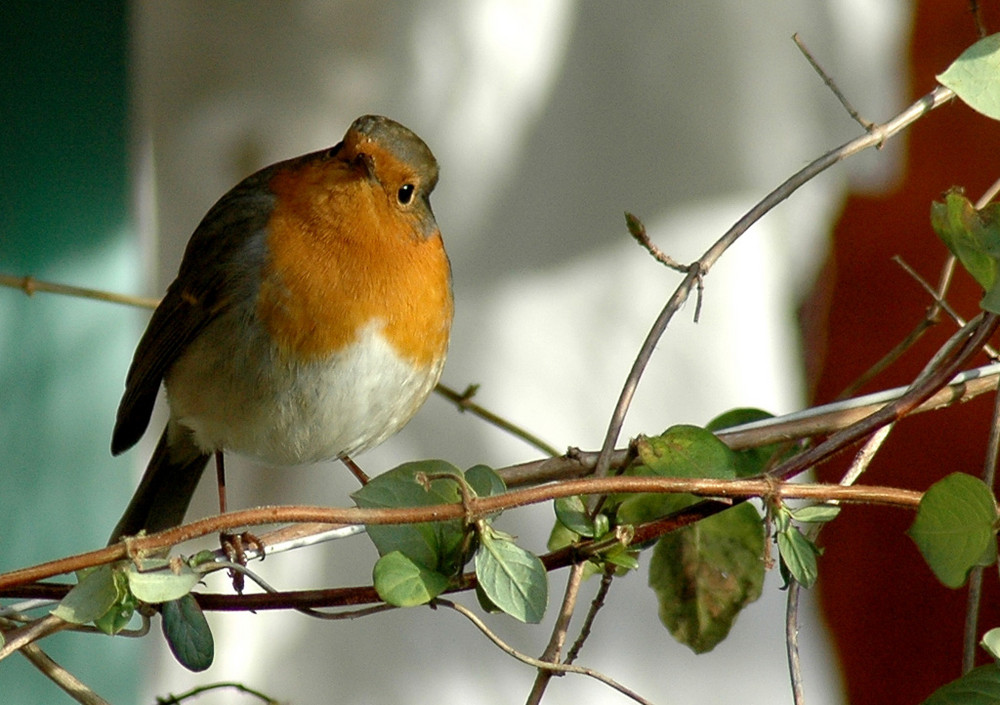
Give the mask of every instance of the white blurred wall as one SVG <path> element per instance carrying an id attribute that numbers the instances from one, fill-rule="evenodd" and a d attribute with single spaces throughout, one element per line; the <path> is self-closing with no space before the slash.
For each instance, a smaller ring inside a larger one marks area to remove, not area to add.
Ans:
<path id="1" fill-rule="evenodd" d="M 266 163 L 334 144 L 355 116 L 371 112 L 391 115 L 419 133 L 438 155 L 443 175 L 432 201 L 453 262 L 457 316 L 444 382 L 456 388 L 480 382 L 478 401 L 560 446 L 597 447 L 636 350 L 679 278 L 653 262 L 625 233 L 623 210 L 638 214 L 659 246 L 680 261 L 695 259 L 757 199 L 811 158 L 858 132 L 789 40 L 798 31 L 866 116 L 881 120 L 898 106 L 904 21 L 898 1 L 680 3 L 457 0 L 255 3 L 151 0 L 134 4 L 137 192 L 151 268 L 150 293 L 161 293 L 174 274 L 187 238 L 214 200 L 239 179 Z M 793 314 L 822 256 L 826 233 L 851 173 L 874 187 L 888 179 L 895 158 L 892 147 L 811 184 L 754 228 L 708 276 L 701 324 L 691 324 L 693 301 L 671 325 L 640 387 L 624 433 L 656 433 L 677 422 L 701 423 L 734 406 L 759 406 L 779 414 L 801 406 L 801 355 Z M 292 613 L 214 616 L 218 662 L 207 675 L 189 675 L 159 648 L 147 688 L 157 695 L 214 679 L 240 680 L 283 700 L 301 703 L 509 703 L 524 700 L 535 673 L 503 655 L 457 615 L 420 608 L 348 622 L 319 622 Z M 617 582 L 579 663 L 598 668 L 656 702 L 790 703 L 783 636 L 784 595 L 773 578 L 717 651 L 699 658 L 674 643 L 657 621 L 644 565 L 640 573 Z M 464 467 L 481 461 L 496 467 L 537 457 L 536 451 L 433 398 L 403 433 L 358 460 L 371 473 L 415 457 L 444 457 Z M 230 486 L 235 506 L 291 501 L 346 505 L 353 481 L 336 465 L 278 471 L 232 462 Z M 362 538 L 254 566 L 281 588 L 363 584 L 375 554 Z M 811 604 L 802 631 L 807 697 L 813 704 L 841 702 L 836 672 Z M 545 703 L 626 702 L 593 680 L 570 676 L 553 681 Z M 550 623 L 528 628 L 495 616 L 489 623 L 521 650 L 536 656 L 545 647 Z M 545 508 L 507 518 L 526 546 L 542 552 L 551 516 Z M 561 599 L 564 574 L 551 575 L 551 608 Z M 207 485 L 192 511 L 211 512 L 211 492 Z M 136 473 L 146 456 L 136 452 Z"/>

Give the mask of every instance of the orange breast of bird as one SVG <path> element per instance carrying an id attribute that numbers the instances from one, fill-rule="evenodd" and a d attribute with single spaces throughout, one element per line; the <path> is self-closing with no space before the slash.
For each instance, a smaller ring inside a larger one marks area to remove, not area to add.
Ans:
<path id="1" fill-rule="evenodd" d="M 432 216 L 426 223 L 419 212 L 401 212 L 384 186 L 362 177 L 341 160 L 325 159 L 276 173 L 269 186 L 278 199 L 269 222 L 268 247 L 269 255 L 259 294 L 258 315 L 282 353 L 298 361 L 318 361 L 359 341 L 360 332 L 374 324 L 398 355 L 420 368 L 433 367 L 446 354 L 452 313 L 449 263 Z M 405 165 L 398 166 L 394 175 L 392 155 L 374 154 L 383 182 L 394 183 L 405 178 Z"/>

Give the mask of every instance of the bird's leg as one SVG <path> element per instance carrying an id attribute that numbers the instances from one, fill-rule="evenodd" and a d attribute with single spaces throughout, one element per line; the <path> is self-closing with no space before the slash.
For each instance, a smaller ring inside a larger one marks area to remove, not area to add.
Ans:
<path id="1" fill-rule="evenodd" d="M 370 478 L 348 455 L 342 455 L 339 459 L 358 480 L 363 486 L 369 483 Z"/>
<path id="2" fill-rule="evenodd" d="M 227 508 L 226 484 L 224 462 L 224 454 L 222 450 L 216 450 L 214 454 L 216 465 L 217 482 L 220 514 L 226 513 Z"/>
<path id="3" fill-rule="evenodd" d="M 255 535 L 248 531 L 237 534 L 224 531 L 220 533 L 220 546 L 231 562 L 243 566 L 247 565 L 246 548 L 256 549 L 260 554 L 262 561 L 265 554 L 263 544 Z M 226 482 L 225 478 L 224 455 L 222 450 L 216 450 L 215 454 L 220 514 L 226 513 L 227 509 Z M 245 582 L 243 573 L 231 569 L 229 573 L 235 591 L 239 593 L 243 592 Z"/>

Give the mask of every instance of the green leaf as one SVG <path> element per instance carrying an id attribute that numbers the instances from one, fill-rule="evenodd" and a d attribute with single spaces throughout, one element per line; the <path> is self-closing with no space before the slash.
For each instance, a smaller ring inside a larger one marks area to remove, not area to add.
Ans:
<path id="1" fill-rule="evenodd" d="M 138 599 L 127 590 L 127 580 L 121 572 L 115 571 L 115 580 L 119 587 L 120 596 L 108 611 L 93 622 L 96 628 L 109 635 L 113 635 L 127 627 L 138 605 Z"/>
<path id="2" fill-rule="evenodd" d="M 481 607 L 486 613 L 491 614 L 502 613 L 501 609 L 493 603 L 483 590 L 482 585 L 477 582 L 475 590 L 477 598 Z"/>
<path id="3" fill-rule="evenodd" d="M 726 411 L 716 417 L 707 424 L 705 428 L 713 433 L 720 430 L 754 422 L 769 419 L 774 417 L 772 413 L 756 408 L 737 408 Z"/>
<path id="4" fill-rule="evenodd" d="M 960 678 L 941 687 L 925 700 L 922 705 L 996 705 L 1000 700 L 1000 668 L 995 664 L 988 664 L 974 669 Z"/>
<path id="5" fill-rule="evenodd" d="M 765 537 L 760 517 L 752 505 L 744 503 L 662 537 L 654 549 L 649 572 L 649 583 L 658 598 L 660 620 L 676 639 L 698 653 L 710 651 L 726 637 L 741 610 L 760 596 L 765 572 L 763 558 Z"/>
<path id="6" fill-rule="evenodd" d="M 640 464 L 627 470 L 626 475 L 686 478 L 731 479 L 736 476 L 736 461 L 733 452 L 711 432 L 696 426 L 680 425 L 670 428 L 658 437 L 639 437 L 635 444 Z M 698 501 L 695 496 L 687 493 L 675 494 L 647 493 L 629 496 L 620 502 L 617 512 L 618 524 L 635 524 L 647 522 L 678 511 Z"/>
<path id="7" fill-rule="evenodd" d="M 968 474 L 952 473 L 931 486 L 921 500 L 916 517 L 908 532 L 937 578 L 948 587 L 957 588 L 963 585 L 971 568 L 995 557 L 995 523 L 997 519 L 997 506 L 991 491 L 982 481 Z"/>
<path id="8" fill-rule="evenodd" d="M 978 212 L 968 199 L 957 190 L 947 193 L 944 203 L 934 202 L 931 207 L 931 223 L 934 230 L 974 279 L 982 286 L 986 293 L 980 304 L 983 309 L 995 313 L 1000 313 L 1000 283 L 998 279 L 998 262 L 1000 258 L 1000 204 L 991 204 Z"/>
<path id="9" fill-rule="evenodd" d="M 638 438 L 636 448 L 640 461 L 647 471 L 638 474 L 649 474 L 668 477 L 703 478 L 734 478 L 732 451 L 710 431 L 693 425 L 675 425 L 659 436 Z"/>
<path id="10" fill-rule="evenodd" d="M 489 601 L 508 614 L 523 622 L 536 624 L 543 617 L 548 598 L 546 570 L 538 557 L 519 547 L 511 541 L 501 537 L 489 527 L 480 534 L 480 545 L 476 555 L 475 564 L 478 581 Z"/>
<path id="11" fill-rule="evenodd" d="M 800 532 L 798 528 L 791 526 L 785 530 L 778 532 L 776 536 L 780 557 L 789 575 L 806 588 L 812 588 L 818 576 L 817 557 L 820 553 L 820 549 Z"/>
<path id="12" fill-rule="evenodd" d="M 637 570 L 639 566 L 638 557 L 638 551 L 630 548 L 619 542 L 610 548 L 600 553 L 600 558 L 606 562 L 621 568 L 625 571 Z"/>
<path id="13" fill-rule="evenodd" d="M 399 551 L 395 551 L 381 557 L 376 563 L 373 570 L 374 586 L 381 599 L 390 604 L 400 607 L 407 607 L 425 604 L 444 591 L 449 585 L 448 577 L 434 571 L 429 570 L 414 562 Z"/>
<path id="14" fill-rule="evenodd" d="M 197 673 L 210 667 L 214 659 L 214 640 L 208 623 L 194 597 L 189 593 L 180 598 L 163 604 L 161 608 L 163 633 L 168 645 L 176 660 L 187 669 Z"/>
<path id="15" fill-rule="evenodd" d="M 177 599 L 190 592 L 200 579 L 200 575 L 183 563 L 172 568 L 168 559 L 145 559 L 139 569 L 131 563 L 125 572 L 130 589 L 134 596 L 143 602 L 151 604 L 157 604 Z"/>
<path id="16" fill-rule="evenodd" d="M 993 34 L 978 41 L 966 50 L 941 74 L 936 77 L 941 84 L 953 90 L 961 100 L 978 112 L 994 119 L 1000 119 L 1000 54 L 1000 34 Z"/>
<path id="17" fill-rule="evenodd" d="M 430 484 L 429 489 L 416 479 L 419 472 L 428 475 L 445 473 L 461 477 L 460 471 L 448 462 L 437 460 L 427 460 L 404 464 L 372 479 L 368 484 L 351 495 L 359 507 L 380 508 L 416 507 L 461 502 L 457 479 L 435 479 Z M 455 572 L 462 564 L 461 550 L 465 534 L 462 521 L 457 519 L 441 522 L 427 522 L 403 525 L 366 525 L 366 531 L 382 556 L 399 550 L 416 563 L 430 570 L 448 574 Z"/>
<path id="18" fill-rule="evenodd" d="M 992 565 L 997 561 L 998 548 L 996 540 L 989 541 L 986 549 L 977 561 L 976 565 L 980 567 L 987 567 Z"/>
<path id="19" fill-rule="evenodd" d="M 775 443 L 755 448 L 750 448 L 734 451 L 736 477 L 742 478 L 755 476 L 765 472 L 777 454 L 794 450 L 784 443 Z M 774 418 L 774 414 L 755 408 L 738 408 L 723 413 L 708 423 L 705 429 L 714 433 L 724 429 L 767 419 Z"/>
<path id="20" fill-rule="evenodd" d="M 991 655 L 994 660 L 1000 660 L 1000 628 L 993 628 L 986 632 L 981 640 L 980 645 Z"/>
<path id="21" fill-rule="evenodd" d="M 816 504 L 788 510 L 792 518 L 799 522 L 806 523 L 825 523 L 830 521 L 837 517 L 841 511 L 841 507 L 836 505 Z"/>
<path id="22" fill-rule="evenodd" d="M 506 486 L 502 478 L 491 467 L 480 464 L 467 469 L 465 473 L 465 477 L 466 481 L 478 497 L 487 497 L 502 494 L 507 490 Z"/>
<path id="23" fill-rule="evenodd" d="M 558 520 L 554 523 L 547 542 L 547 549 L 550 551 L 555 551 L 570 545 L 579 540 L 582 537 L 568 528 Z"/>
<path id="24" fill-rule="evenodd" d="M 96 621 L 106 614 L 123 595 L 123 591 L 116 582 L 112 565 L 102 565 L 83 574 L 78 584 L 74 586 L 51 612 L 55 616 L 69 623 L 82 625 Z"/>
<path id="25" fill-rule="evenodd" d="M 554 502 L 554 508 L 558 521 L 564 526 L 580 536 L 591 538 L 607 532 L 607 518 L 602 515 L 597 515 L 605 520 L 600 523 L 600 527 L 595 526 L 595 521 L 589 517 L 583 498 L 579 496 L 557 498 Z M 596 529 L 603 527 L 604 531 L 598 533 Z"/>

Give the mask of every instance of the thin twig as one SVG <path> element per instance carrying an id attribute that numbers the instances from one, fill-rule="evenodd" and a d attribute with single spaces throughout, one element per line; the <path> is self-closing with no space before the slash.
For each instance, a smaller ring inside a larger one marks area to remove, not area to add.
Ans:
<path id="1" fill-rule="evenodd" d="M 17 651 L 40 640 L 45 637 L 71 626 L 55 615 L 50 614 L 23 625 L 4 631 L 3 638 L 0 642 L 0 661 Z"/>
<path id="2" fill-rule="evenodd" d="M 75 701 L 84 705 L 111 705 L 108 701 L 102 698 L 88 686 L 71 673 L 56 662 L 35 644 L 28 644 L 21 648 L 20 653 L 31 663 Z"/>
<path id="3" fill-rule="evenodd" d="M 1000 324 L 1000 318 L 994 314 L 980 314 L 966 327 L 959 331 L 937 355 L 943 358 L 932 371 L 928 370 L 912 385 L 905 394 L 871 415 L 835 434 L 823 442 L 779 465 L 773 472 L 775 477 L 786 478 L 794 476 L 825 460 L 845 447 L 869 435 L 877 429 L 910 413 L 946 384 L 971 357 L 978 353 Z"/>
<path id="4" fill-rule="evenodd" d="M 386 603 L 382 603 L 359 609 L 334 612 L 326 612 L 310 607 L 296 606 L 291 609 L 313 618 L 333 621 L 359 618 L 397 609 L 396 606 Z M 278 595 L 282 592 L 273 587 L 258 574 L 248 569 L 246 565 L 230 561 L 216 561 L 211 564 L 214 570 L 224 569 L 241 574 L 248 578 L 268 594 Z"/>
<path id="5" fill-rule="evenodd" d="M 944 298 L 951 283 L 956 261 L 954 255 L 949 255 L 942 269 L 937 290 L 932 289 L 923 278 L 897 255 L 892 258 L 931 294 L 933 303 L 926 311 L 924 316 L 909 334 L 842 391 L 837 397 L 841 399 L 851 396 L 894 363 L 920 339 L 924 333 L 940 321 L 939 315 L 942 310 L 947 311 L 961 328 L 966 323 L 947 304 Z"/>
<path id="6" fill-rule="evenodd" d="M 969 0 L 970 12 L 973 18 L 977 34 L 977 36 L 981 39 L 987 36 L 987 30 L 983 18 L 979 0 Z"/>
<path id="7" fill-rule="evenodd" d="M 793 695 L 795 705 L 804 705 L 803 682 L 798 644 L 799 625 L 798 620 L 801 586 L 798 581 L 791 579 L 788 590 L 786 608 L 786 648 Z M 870 464 L 893 428 L 894 424 L 889 424 L 877 430 L 860 449 L 839 484 L 843 486 L 852 486 Z M 824 524 L 816 524 L 808 531 L 807 538 L 815 543 Z M 838 504 L 835 500 L 829 504 Z"/>
<path id="8" fill-rule="evenodd" d="M 696 301 L 693 319 L 695 323 L 699 323 L 704 295 L 704 279 L 698 262 L 687 265 L 681 264 L 665 253 L 651 240 L 642 221 L 632 213 L 626 212 L 625 215 L 627 228 L 629 232 L 649 253 L 656 260 L 669 268 L 681 273 L 693 273 L 697 276 L 696 283 Z"/>
<path id="9" fill-rule="evenodd" d="M 860 124 L 864 129 L 869 130 L 873 129 L 874 123 L 863 118 L 859 114 L 839 88 L 833 78 L 825 71 L 805 45 L 797 33 L 792 36 L 793 41 L 815 71 L 823 80 L 825 84 L 833 93 L 848 113 L 850 117 Z"/>
<path id="10" fill-rule="evenodd" d="M 609 677 L 595 670 L 568 664 L 559 664 L 549 663 L 529 656 L 518 651 L 504 641 L 497 635 L 475 614 L 460 604 L 441 598 L 436 598 L 432 604 L 450 608 L 465 617 L 477 627 L 486 637 L 507 654 L 527 665 L 542 669 L 546 669 L 562 673 L 573 673 L 588 676 L 605 684 L 638 703 L 645 705 L 653 705 L 652 703 L 633 691 Z"/>
<path id="11" fill-rule="evenodd" d="M 586 562 L 579 562 L 572 565 L 569 573 L 562 603 L 553 628 L 549 643 L 539 659 L 544 662 L 558 664 L 570 622 L 575 609 Z M 528 705 L 538 705 L 543 697 L 548 684 L 554 673 L 550 668 L 539 669 L 526 703 Z"/>
<path id="12" fill-rule="evenodd" d="M 839 484 L 845 486 L 853 486 L 868 467 L 894 427 L 895 423 L 889 423 L 876 431 L 868 440 L 858 452 L 844 476 L 840 480 Z M 822 528 L 822 524 L 817 524 L 816 529 Z"/>
<path id="13" fill-rule="evenodd" d="M 985 192 L 981 198 L 977 202 L 975 206 L 977 210 L 980 210 L 990 203 L 1000 192 L 1000 179 L 997 179 Z"/>
<path id="14" fill-rule="evenodd" d="M 794 174 L 767 195 L 744 215 L 697 260 L 698 268 L 687 273 L 654 322 L 633 363 L 611 417 L 595 471 L 598 476 L 606 476 L 610 469 L 610 460 L 640 379 L 659 341 L 673 317 L 700 279 L 707 274 L 715 263 L 736 240 L 767 213 L 802 186 L 833 165 L 871 147 L 880 145 L 922 116 L 954 98 L 953 90 L 938 85 L 933 91 L 922 97 L 883 125 L 875 126 L 866 134 L 845 143 L 821 156 Z"/>
<path id="15" fill-rule="evenodd" d="M 460 411 L 469 411 L 483 420 L 505 431 L 549 456 L 555 457 L 561 454 L 556 448 L 525 429 L 471 401 L 473 395 L 477 389 L 477 385 L 470 385 L 465 392 L 461 393 L 439 382 L 434 390 L 440 395 L 454 403 Z"/>
<path id="16" fill-rule="evenodd" d="M 892 260 L 898 265 L 932 297 L 934 303 L 928 310 L 926 318 L 931 319 L 936 318 L 938 311 L 943 311 L 960 327 L 964 326 L 967 321 L 957 313 L 945 299 L 940 291 L 936 289 L 928 282 L 899 255 L 893 255 Z M 953 256 L 949 256 L 944 271 L 952 269 L 955 261 Z"/>
<path id="17" fill-rule="evenodd" d="M 185 700 L 196 697 L 206 692 L 223 689 L 234 690 L 241 693 L 255 697 L 268 705 L 279 705 L 280 701 L 269 696 L 260 691 L 256 690 L 237 682 L 220 682 L 196 687 L 177 695 L 172 694 L 164 697 L 157 697 L 157 705 L 178 705 Z"/>
<path id="18" fill-rule="evenodd" d="M 925 332 L 935 325 L 935 321 L 925 315 L 905 337 L 896 344 L 884 355 L 854 380 L 837 395 L 836 399 L 841 400 L 850 398 L 871 381 L 880 375 L 893 364 L 923 336 Z"/>
<path id="19" fill-rule="evenodd" d="M 19 289 L 29 296 L 37 292 L 54 293 L 73 297 L 97 300 L 153 310 L 160 303 L 157 299 L 119 294 L 106 291 L 68 285 L 39 280 L 29 276 L 17 276 L 0 273 L 0 286 Z"/>
<path id="20" fill-rule="evenodd" d="M 792 578 L 788 587 L 785 624 L 786 648 L 794 705 L 804 705 L 803 683 L 801 671 L 800 656 L 798 646 L 798 634 L 799 630 L 798 621 L 799 598 L 801 591 L 800 583 Z"/>
<path id="21" fill-rule="evenodd" d="M 964 633 L 964 642 L 962 672 L 967 674 L 974 666 L 978 640 L 978 623 L 981 600 L 983 568 L 978 566 L 970 572 Z M 996 480 L 997 463 L 1000 458 L 1000 393 L 996 393 L 993 414 L 982 478 L 985 484 L 992 489 Z"/>
<path id="22" fill-rule="evenodd" d="M 578 656 L 584 644 L 590 635 L 598 612 L 602 609 L 614 578 L 614 567 L 609 565 L 602 576 L 600 586 L 590 606 L 577 638 L 567 654 L 564 662 L 571 665 Z"/>
<path id="23" fill-rule="evenodd" d="M 650 238 L 642 221 L 636 216 L 629 212 L 625 212 L 626 225 L 629 232 L 638 243 L 645 248 L 652 257 L 665 266 L 678 272 L 683 273 L 688 273 L 691 269 L 690 265 L 683 265 L 669 255 L 663 252 Z"/>

